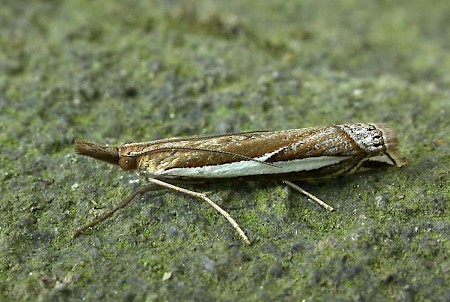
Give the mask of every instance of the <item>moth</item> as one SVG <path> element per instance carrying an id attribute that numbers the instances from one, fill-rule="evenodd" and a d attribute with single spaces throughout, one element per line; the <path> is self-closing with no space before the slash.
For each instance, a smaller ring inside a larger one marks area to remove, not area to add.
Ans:
<path id="1" fill-rule="evenodd" d="M 205 201 L 222 214 L 235 229 L 247 245 L 251 243 L 246 234 L 231 216 L 209 198 L 206 194 L 193 191 L 174 185 L 183 181 L 205 182 L 223 179 L 247 179 L 264 178 L 277 179 L 298 190 L 329 210 L 333 208 L 290 181 L 306 181 L 333 177 L 373 168 L 400 167 L 406 163 L 405 158 L 399 154 L 397 132 L 383 124 L 370 124 L 357 123 L 276 131 L 259 131 L 207 136 L 179 137 L 136 143 L 128 143 L 118 147 L 108 147 L 80 140 L 75 140 L 75 150 L 77 154 L 88 156 L 117 166 L 128 171 L 136 170 L 147 178 L 149 185 L 138 190 L 128 196 L 112 209 L 106 212 L 90 223 L 77 230 L 72 237 L 77 237 L 85 231 L 111 216 L 118 210 L 125 207 L 136 195 L 161 187 L 180 192 Z"/>

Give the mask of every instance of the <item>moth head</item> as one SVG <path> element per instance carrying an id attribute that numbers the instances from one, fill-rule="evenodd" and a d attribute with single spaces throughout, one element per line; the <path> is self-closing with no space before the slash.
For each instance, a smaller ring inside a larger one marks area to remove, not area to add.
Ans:
<path id="1" fill-rule="evenodd" d="M 124 155 L 119 155 L 119 149 L 115 147 L 111 147 L 101 146 L 101 145 L 80 140 L 75 140 L 75 152 L 78 154 L 94 158 L 111 164 L 118 165 L 124 170 L 133 170 L 138 168 L 138 162 L 136 157 Z"/>
<path id="2" fill-rule="evenodd" d="M 136 157 L 128 156 L 124 156 L 120 158 L 118 162 L 119 166 L 124 170 L 134 170 L 138 168 L 138 163 Z"/>

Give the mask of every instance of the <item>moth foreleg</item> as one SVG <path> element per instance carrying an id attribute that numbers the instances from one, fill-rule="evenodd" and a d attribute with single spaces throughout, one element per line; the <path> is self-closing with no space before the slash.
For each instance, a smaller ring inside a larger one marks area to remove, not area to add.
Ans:
<path id="1" fill-rule="evenodd" d="M 83 226 L 77 230 L 76 231 L 72 236 L 73 239 L 77 238 L 80 235 L 85 231 L 90 228 L 95 226 L 110 217 L 116 212 L 130 203 L 137 195 L 145 193 L 145 192 L 157 189 L 154 184 L 152 184 L 137 190 L 128 196 L 126 197 L 118 204 L 113 208 L 105 212 L 91 222 Z"/>

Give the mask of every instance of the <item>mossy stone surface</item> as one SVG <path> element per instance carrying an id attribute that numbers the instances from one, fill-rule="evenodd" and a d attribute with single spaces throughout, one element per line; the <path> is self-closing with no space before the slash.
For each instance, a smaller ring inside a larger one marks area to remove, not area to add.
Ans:
<path id="1" fill-rule="evenodd" d="M 2 4 L 0 15 L 0 301 L 242 301 L 450 301 L 450 216 L 449 212 L 450 120 L 450 3 L 443 1 L 150 1 L 9 1 Z M 111 145 L 169 137 L 268 129 L 284 129 L 352 122 L 382 122 L 397 128 L 402 152 L 409 161 L 403 168 L 349 176 L 303 187 L 337 209 L 331 214 L 275 182 L 228 182 L 188 188 L 207 192 L 240 223 L 254 244 L 245 247 L 231 226 L 207 204 L 172 192 L 156 191 L 143 195 L 107 221 L 73 241 L 70 237 L 74 231 L 145 183 L 143 179 L 106 164 L 74 155 L 73 140 L 79 138 Z"/>

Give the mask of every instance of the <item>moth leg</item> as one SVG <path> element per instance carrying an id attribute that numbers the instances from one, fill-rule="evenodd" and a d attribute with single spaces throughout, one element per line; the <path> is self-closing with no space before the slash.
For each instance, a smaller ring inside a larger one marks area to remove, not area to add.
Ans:
<path id="1" fill-rule="evenodd" d="M 251 242 L 244 232 L 234 219 L 224 210 L 218 205 L 208 198 L 206 194 L 193 191 L 182 188 L 160 180 L 152 178 L 149 178 L 148 181 L 156 185 L 160 186 L 179 192 L 183 193 L 190 196 L 204 200 L 223 216 L 224 216 L 226 220 L 230 223 L 247 245 L 251 245 Z"/>
<path id="2" fill-rule="evenodd" d="M 158 189 L 158 187 L 156 187 L 152 184 L 153 185 L 149 185 L 137 190 L 128 196 L 126 197 L 118 204 L 113 208 L 105 212 L 91 222 L 83 226 L 77 230 L 76 231 L 72 236 L 73 239 L 77 238 L 80 235 L 85 231 L 90 228 L 95 226 L 110 217 L 116 212 L 130 203 L 137 195 L 145 193 L 145 192 L 153 190 Z"/>
<path id="3" fill-rule="evenodd" d="M 312 194 L 303 189 L 297 185 L 289 181 L 285 180 L 281 181 L 288 186 L 289 186 L 296 190 L 305 195 L 311 199 L 324 208 L 330 211 L 334 211 L 334 208 L 324 202 L 323 201 Z"/>

